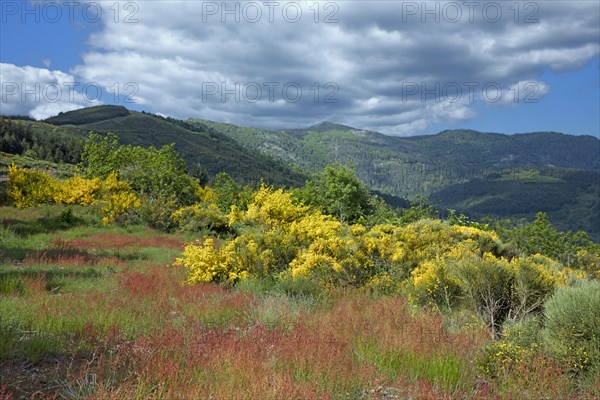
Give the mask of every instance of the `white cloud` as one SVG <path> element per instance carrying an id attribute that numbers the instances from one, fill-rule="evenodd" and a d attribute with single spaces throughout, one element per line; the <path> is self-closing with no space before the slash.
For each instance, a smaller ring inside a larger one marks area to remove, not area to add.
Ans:
<path id="1" fill-rule="evenodd" d="M 520 81 L 499 90 L 491 85 L 488 91 L 482 91 L 483 99 L 486 103 L 488 105 L 492 107 L 516 107 L 522 104 L 528 104 L 537 103 L 546 95 L 550 92 L 550 86 L 542 81 L 530 80 L 526 81 Z"/>
<path id="2" fill-rule="evenodd" d="M 225 13 L 222 2 L 167 1 L 135 2 L 139 9 L 135 16 L 137 23 L 124 23 L 125 10 L 118 22 L 114 21 L 113 2 L 99 2 L 105 9 L 102 28 L 89 38 L 90 49 L 83 57 L 83 63 L 69 72 L 83 81 L 96 82 L 105 88 L 134 82 L 139 88 L 136 98 L 144 109 L 181 118 L 198 117 L 275 128 L 308 125 L 319 120 L 328 120 L 397 135 L 421 133 L 433 124 L 464 122 L 474 117 L 476 105 L 482 103 L 495 107 L 518 107 L 523 103 L 511 101 L 511 95 L 518 87 L 520 96 L 534 84 L 537 90 L 533 99 L 539 100 L 550 92 L 550 86 L 539 78 L 548 69 L 560 71 L 578 68 L 600 53 L 600 4 L 592 1 L 498 2 L 479 1 L 472 11 L 464 2 L 429 2 L 427 8 L 437 10 L 428 15 L 421 2 L 358 1 L 334 2 L 299 1 L 295 2 L 229 2 L 225 7 L 238 13 Z M 302 96 L 296 103 L 289 98 L 295 83 L 302 89 Z M 483 86 L 488 88 L 486 95 L 491 96 L 499 88 L 498 101 L 491 103 L 482 93 Z M 248 101 L 257 85 L 263 90 L 258 101 Z M 303 14 L 298 22 L 292 22 L 298 5 Z M 453 84 L 463 90 L 460 97 L 453 96 Z M 495 21 L 496 5 L 501 5 L 502 17 Z M 258 10 L 261 14 L 257 22 L 250 22 Z M 457 4 L 460 9 L 460 18 L 453 11 Z M 339 21 L 325 24 L 327 18 Z M 477 84 L 472 97 L 469 90 Z"/>
<path id="3" fill-rule="evenodd" d="M 37 119 L 44 119 L 59 113 L 99 104 L 91 87 L 87 96 L 82 95 L 78 90 L 81 86 L 72 75 L 59 71 L 53 71 L 46 69 L 27 66 L 19 67 L 13 64 L 0 63 L 0 83 L 1 113 L 5 115 L 27 115 Z"/>

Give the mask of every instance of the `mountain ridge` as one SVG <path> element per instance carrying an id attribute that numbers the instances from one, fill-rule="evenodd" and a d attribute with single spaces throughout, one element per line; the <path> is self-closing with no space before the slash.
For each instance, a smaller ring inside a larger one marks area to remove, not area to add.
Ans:
<path id="1" fill-rule="evenodd" d="M 523 132 L 511 134 L 496 132 L 480 131 L 469 129 L 448 129 L 436 133 L 419 135 L 403 136 L 388 135 L 383 133 L 362 128 L 358 128 L 335 122 L 324 120 L 303 128 L 296 128 L 275 130 L 264 128 L 254 128 L 259 130 L 288 132 L 291 131 L 308 131 L 325 132 L 333 130 L 345 130 L 371 133 L 393 138 L 408 139 L 421 139 L 433 137 L 460 134 L 487 135 L 491 135 L 507 137 L 522 136 L 557 135 L 562 137 L 581 138 L 590 138 L 600 141 L 600 138 L 590 135 L 575 135 L 553 131 L 545 131 Z M 114 118 L 118 116 L 126 116 L 127 114 L 135 111 L 130 110 L 123 106 L 113 105 L 99 105 L 60 113 L 57 115 L 39 121 L 59 126 L 69 124 L 76 125 L 80 125 L 103 121 Z M 235 126 L 241 126 L 236 124 L 224 123 L 197 118 L 188 118 L 188 120 L 204 121 Z M 164 118 L 157 114 L 147 113 L 142 111 L 141 113 L 162 118 Z M 82 122 L 82 115 L 90 119 Z"/>
<path id="2" fill-rule="evenodd" d="M 274 130 L 241 126 L 200 119 L 179 120 L 143 112 L 131 111 L 119 106 L 99 106 L 64 113 L 41 122 L 21 122 L 47 125 L 36 128 L 60 130 L 84 139 L 91 130 L 100 133 L 115 132 L 125 144 L 159 147 L 172 142 L 190 165 L 202 167 L 207 174 L 226 172 L 238 180 L 290 186 L 301 186 L 310 174 L 319 171 L 327 165 L 336 162 L 353 164 L 357 175 L 374 191 L 384 195 L 413 199 L 418 195 L 430 197 L 434 206 L 442 209 L 451 208 L 475 216 L 489 214 L 501 218 L 531 218 L 536 211 L 548 212 L 562 229 L 586 229 L 600 239 L 600 229 L 578 219 L 577 215 L 586 215 L 587 221 L 597 221 L 600 214 L 600 139 L 588 135 L 577 136 L 554 132 L 534 132 L 509 135 L 500 133 L 458 129 L 442 131 L 434 135 L 397 137 L 325 121 L 300 129 Z M 591 173 L 582 175 L 578 171 Z"/>

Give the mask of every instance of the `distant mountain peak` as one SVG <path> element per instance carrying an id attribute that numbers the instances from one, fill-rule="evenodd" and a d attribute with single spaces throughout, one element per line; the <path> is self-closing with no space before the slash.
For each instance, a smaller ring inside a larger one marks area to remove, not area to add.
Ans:
<path id="1" fill-rule="evenodd" d="M 62 112 L 55 116 L 46 119 L 45 122 L 55 125 L 81 125 L 108 120 L 129 115 L 129 110 L 123 106 L 113 105 L 101 105 L 97 106 L 89 107 L 66 112 Z"/>
<path id="2" fill-rule="evenodd" d="M 334 130 L 355 130 L 357 129 L 347 126 L 328 121 L 322 121 L 309 127 L 306 130 L 312 131 L 323 132 Z"/>
<path id="3" fill-rule="evenodd" d="M 501 135 L 506 136 L 506 135 L 495 133 L 488 132 L 484 132 L 468 129 L 453 129 L 451 130 L 445 130 L 437 134 L 441 136 L 458 137 L 472 137 L 490 135 Z"/>

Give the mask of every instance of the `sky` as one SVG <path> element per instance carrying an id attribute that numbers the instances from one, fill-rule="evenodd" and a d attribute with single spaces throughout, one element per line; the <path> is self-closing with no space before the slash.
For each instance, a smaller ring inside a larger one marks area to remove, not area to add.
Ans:
<path id="1" fill-rule="evenodd" d="M 4 1 L 0 1 L 0 55 L 1 115 L 19 114 L 41 119 L 66 111 L 101 104 L 113 104 L 182 119 L 197 118 L 273 129 L 302 128 L 325 120 L 397 136 L 431 134 L 447 129 L 470 129 L 511 134 L 538 131 L 551 131 L 600 137 L 600 4 L 597 0 L 553 1 L 259 1 Z"/>

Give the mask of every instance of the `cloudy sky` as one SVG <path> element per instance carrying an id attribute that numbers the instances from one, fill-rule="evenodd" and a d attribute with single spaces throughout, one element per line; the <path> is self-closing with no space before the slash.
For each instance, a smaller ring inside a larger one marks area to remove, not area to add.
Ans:
<path id="1" fill-rule="evenodd" d="M 114 104 L 180 118 L 196 117 L 245 125 L 273 128 L 303 127 L 325 120 L 400 136 L 439 132 L 444 129 L 465 128 L 506 133 L 549 131 L 600 136 L 600 1 L 429 1 L 242 1 L 225 3 L 220 1 L 1 1 L 0 76 L 2 87 L 1 114 L 26 114 L 39 119 L 64 111 L 99 104 Z"/>

